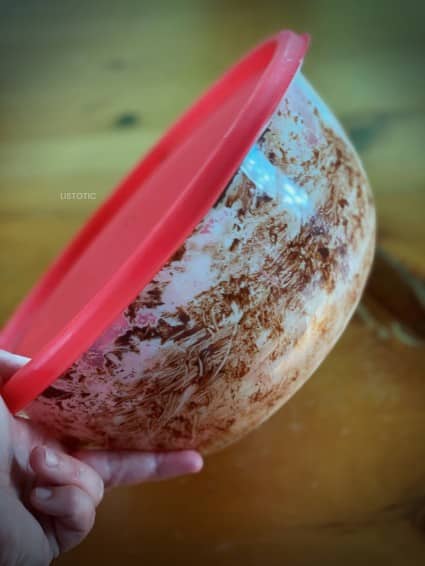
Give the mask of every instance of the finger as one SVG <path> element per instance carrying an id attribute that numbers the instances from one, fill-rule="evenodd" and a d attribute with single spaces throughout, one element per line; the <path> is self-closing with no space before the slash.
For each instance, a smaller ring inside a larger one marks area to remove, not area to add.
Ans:
<path id="1" fill-rule="evenodd" d="M 22 356 L 0 349 L 0 383 L 10 378 L 13 374 L 31 359 L 23 356 Z"/>
<path id="2" fill-rule="evenodd" d="M 195 451 L 187 451 L 160 453 L 122 452 L 86 451 L 78 452 L 75 456 L 88 464 L 97 471 L 103 480 L 106 487 L 135 484 L 147 481 L 154 481 L 167 479 L 181 475 L 197 473 L 202 469 L 203 463 L 201 455 Z"/>
<path id="3" fill-rule="evenodd" d="M 50 447 L 40 446 L 36 446 L 32 451 L 30 455 L 30 465 L 36 476 L 36 484 L 57 486 L 64 485 L 71 485 L 79 488 L 87 493 L 91 498 L 96 507 L 103 498 L 104 488 L 103 480 L 95 470 L 85 463 L 63 452 L 54 449 Z"/>
<path id="4" fill-rule="evenodd" d="M 82 539 L 86 537 L 94 525 L 95 515 L 95 507 L 92 498 L 84 491 L 78 487 L 74 486 L 45 486 L 41 487 L 37 487 L 31 492 L 30 501 L 35 510 L 54 519 L 56 530 L 56 534 L 62 552 L 70 549 L 77 545 Z"/>

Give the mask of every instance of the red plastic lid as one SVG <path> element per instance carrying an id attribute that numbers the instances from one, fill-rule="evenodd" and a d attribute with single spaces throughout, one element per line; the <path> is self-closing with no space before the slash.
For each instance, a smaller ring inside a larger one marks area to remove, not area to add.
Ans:
<path id="1" fill-rule="evenodd" d="M 0 347 L 31 357 L 31 361 L 17 372 L 4 386 L 2 394 L 12 413 L 21 410 L 47 388 L 85 352 L 102 332 L 134 299 L 190 234 L 214 204 L 272 115 L 301 64 L 308 47 L 308 36 L 282 31 L 253 50 L 225 74 L 178 120 L 97 211 L 29 294 L 9 321 L 0 338 Z"/>

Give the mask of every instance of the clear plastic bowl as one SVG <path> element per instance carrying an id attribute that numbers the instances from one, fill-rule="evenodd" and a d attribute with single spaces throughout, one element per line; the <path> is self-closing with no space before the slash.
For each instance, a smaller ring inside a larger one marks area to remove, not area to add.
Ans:
<path id="1" fill-rule="evenodd" d="M 12 413 L 22 410 L 60 439 L 80 445 L 149 450 L 196 448 L 206 452 L 221 448 L 257 426 L 281 406 L 312 373 L 340 335 L 358 301 L 372 261 L 375 233 L 374 207 L 367 179 L 357 156 L 337 121 L 299 71 L 308 43 L 308 37 L 284 30 L 257 47 L 226 73 L 217 83 L 178 120 L 92 217 L 21 304 L 0 335 L 0 346 L 32 358 L 3 385 L 1 393 Z"/>
<path id="2" fill-rule="evenodd" d="M 223 447 L 259 425 L 288 400 L 320 364 L 342 332 L 358 302 L 371 265 L 375 238 L 375 216 L 371 193 L 364 170 L 342 127 L 299 71 L 268 124 L 213 207 L 178 250 L 137 297 L 82 356 L 55 382 L 25 409 L 30 418 L 45 425 L 60 438 L 94 446 L 148 450 L 195 448 L 208 452 Z"/>

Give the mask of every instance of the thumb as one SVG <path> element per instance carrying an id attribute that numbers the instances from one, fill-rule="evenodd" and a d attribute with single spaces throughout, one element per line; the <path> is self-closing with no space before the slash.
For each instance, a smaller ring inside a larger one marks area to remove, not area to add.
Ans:
<path id="1" fill-rule="evenodd" d="M 6 381 L 17 371 L 31 359 L 20 355 L 19 355 L 0 349 L 0 385 Z"/>

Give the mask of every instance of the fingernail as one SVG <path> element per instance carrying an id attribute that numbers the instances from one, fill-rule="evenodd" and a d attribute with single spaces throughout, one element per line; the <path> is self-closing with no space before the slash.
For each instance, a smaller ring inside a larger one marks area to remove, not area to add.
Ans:
<path id="1" fill-rule="evenodd" d="M 203 469 L 204 463 L 202 456 L 199 454 L 195 454 L 197 455 L 193 458 L 192 465 L 193 465 L 192 472 L 193 473 L 195 474 L 200 472 Z"/>
<path id="2" fill-rule="evenodd" d="M 58 466 L 59 460 L 57 455 L 55 451 L 51 449 L 47 448 L 45 448 L 45 462 L 48 468 L 54 468 Z"/>
<path id="3" fill-rule="evenodd" d="M 51 498 L 52 496 L 52 490 L 48 488 L 44 487 L 39 487 L 34 490 L 35 497 L 40 500 L 47 500 Z"/>

